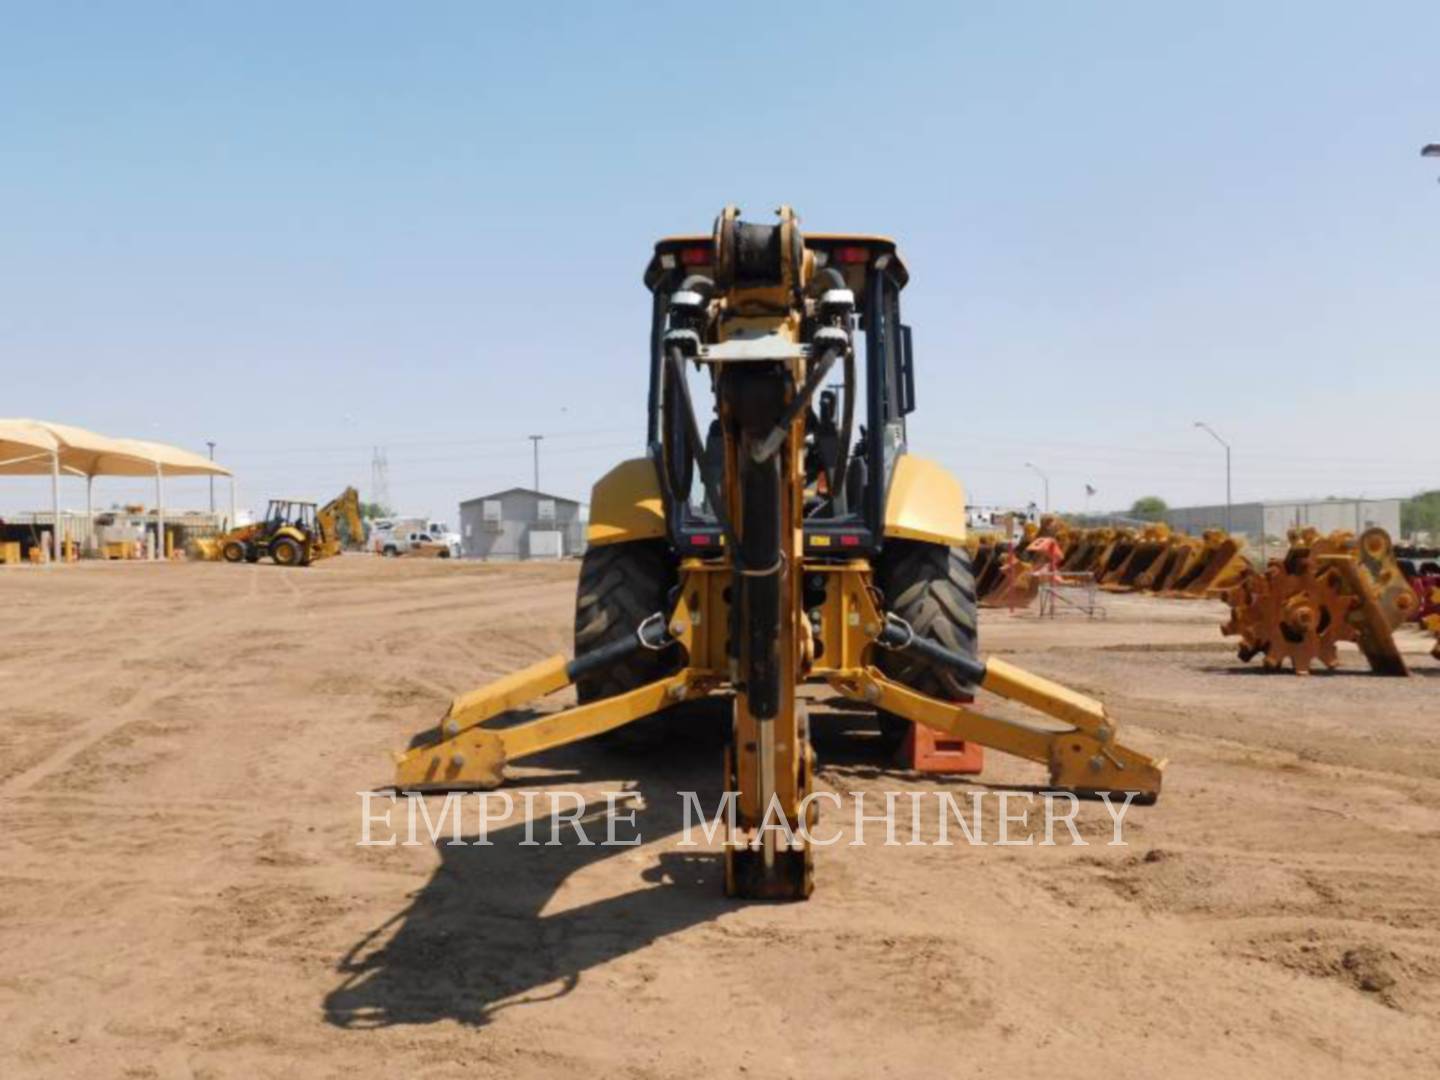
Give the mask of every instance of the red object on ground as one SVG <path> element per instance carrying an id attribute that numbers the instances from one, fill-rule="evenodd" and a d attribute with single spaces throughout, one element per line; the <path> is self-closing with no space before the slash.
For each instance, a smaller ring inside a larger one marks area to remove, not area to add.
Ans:
<path id="1" fill-rule="evenodd" d="M 1049 565 L 1051 572 L 1058 571 L 1064 556 L 1063 550 L 1057 540 L 1051 537 L 1039 537 L 1031 542 L 1026 549 L 1027 553 L 1033 553 L 1041 556 Z"/>
<path id="2" fill-rule="evenodd" d="M 1420 604 L 1415 616 L 1417 621 L 1433 615 L 1440 615 L 1440 575 L 1421 575 L 1408 579 L 1418 597 Z"/>
<path id="3" fill-rule="evenodd" d="M 919 724 L 913 724 L 901 750 L 902 761 L 907 767 L 916 771 L 930 773 L 974 774 L 983 770 L 984 747 L 945 735 Z"/>

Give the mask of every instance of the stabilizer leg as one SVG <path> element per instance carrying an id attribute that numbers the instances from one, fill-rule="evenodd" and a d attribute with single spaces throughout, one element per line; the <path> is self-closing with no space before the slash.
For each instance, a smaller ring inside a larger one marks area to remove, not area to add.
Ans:
<path id="1" fill-rule="evenodd" d="M 704 693 L 688 668 L 680 673 L 615 696 L 502 729 L 483 728 L 476 720 L 462 727 L 455 718 L 458 704 L 468 701 L 469 713 L 487 719 L 535 698 L 539 693 L 520 699 L 518 689 L 501 687 L 527 673 L 518 673 L 489 687 L 457 699 L 441 728 L 445 736 L 434 742 L 412 748 L 397 758 L 395 787 L 400 790 L 455 790 L 495 788 L 503 781 L 506 763 L 606 732 L 653 714 L 679 702 Z M 547 661 L 526 671 L 537 673 L 554 661 Z M 504 708 L 496 707 L 500 697 L 510 701 Z"/>
<path id="2" fill-rule="evenodd" d="M 1069 726 L 1064 730 L 1036 727 L 991 717 L 964 706 L 934 698 L 892 681 L 874 667 L 838 672 L 829 681 L 844 696 L 873 705 L 933 729 L 1047 765 L 1052 786 L 1080 794 L 1132 792 L 1141 804 L 1154 802 L 1160 792 L 1164 764 L 1115 742 L 1115 728 L 1100 702 L 993 658 L 986 665 L 982 688 L 1025 705 Z"/>

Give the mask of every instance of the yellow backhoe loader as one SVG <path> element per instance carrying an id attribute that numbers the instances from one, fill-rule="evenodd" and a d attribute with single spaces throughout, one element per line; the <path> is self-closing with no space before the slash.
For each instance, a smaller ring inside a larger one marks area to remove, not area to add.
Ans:
<path id="1" fill-rule="evenodd" d="M 318 509 L 315 503 L 293 500 L 271 499 L 263 520 L 227 532 L 215 541 L 221 557 L 229 563 L 256 562 L 268 555 L 278 566 L 302 566 L 340 554 L 346 541 L 357 546 L 363 542 L 364 529 L 360 514 L 358 492 L 350 486 L 339 496 Z"/>
<path id="2" fill-rule="evenodd" d="M 732 733 L 725 761 L 725 788 L 734 795 L 736 828 L 724 847 L 728 895 L 795 900 L 812 891 L 813 756 L 802 683 L 827 684 L 836 695 L 874 707 L 885 730 L 906 733 L 912 723 L 1045 764 L 1053 787 L 1078 793 L 1127 792 L 1148 803 L 1160 793 L 1163 765 L 1117 742 L 1115 725 L 1099 702 L 978 653 L 974 582 L 965 548 L 965 499 L 960 484 L 938 465 L 907 453 L 906 418 L 916 404 L 913 341 L 899 309 L 908 273 L 892 240 L 872 235 L 803 235 L 789 207 L 774 224 L 747 224 L 728 206 L 709 235 L 660 240 L 643 279 L 653 295 L 647 454 L 610 470 L 595 486 L 576 608 L 574 660 L 557 656 L 455 699 L 435 731 L 423 734 L 397 761 L 396 787 L 405 792 L 496 787 L 510 762 L 621 727 L 681 703 L 719 694 L 732 700 Z M 486 726 L 493 719 L 574 683 L 578 705 L 506 727 Z M 984 715 L 970 704 L 981 689 L 1029 706 L 1044 716 L 1025 723 Z M 691 380 L 709 390 L 699 412 Z"/>

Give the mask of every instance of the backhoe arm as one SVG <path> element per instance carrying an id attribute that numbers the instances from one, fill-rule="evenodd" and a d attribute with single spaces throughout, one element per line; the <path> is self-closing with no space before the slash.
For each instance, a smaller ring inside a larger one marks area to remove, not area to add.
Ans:
<path id="1" fill-rule="evenodd" d="M 321 541 L 326 555 L 338 553 L 342 545 L 338 524 L 342 521 L 353 543 L 360 543 L 364 537 L 364 527 L 360 512 L 358 491 L 353 487 L 347 487 L 344 492 L 318 510 L 316 516 L 321 534 Z"/>

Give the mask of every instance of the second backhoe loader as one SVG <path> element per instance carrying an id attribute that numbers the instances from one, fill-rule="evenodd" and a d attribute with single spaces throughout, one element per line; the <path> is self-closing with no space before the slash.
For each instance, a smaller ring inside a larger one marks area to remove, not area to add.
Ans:
<path id="1" fill-rule="evenodd" d="M 364 528 L 360 513 L 358 491 L 350 486 L 342 494 L 318 509 L 315 503 L 295 500 L 271 499 L 263 520 L 227 532 L 215 541 L 220 557 L 228 562 L 256 562 L 268 555 L 277 566 L 303 566 L 340 554 L 347 540 L 356 547 L 364 541 Z"/>

